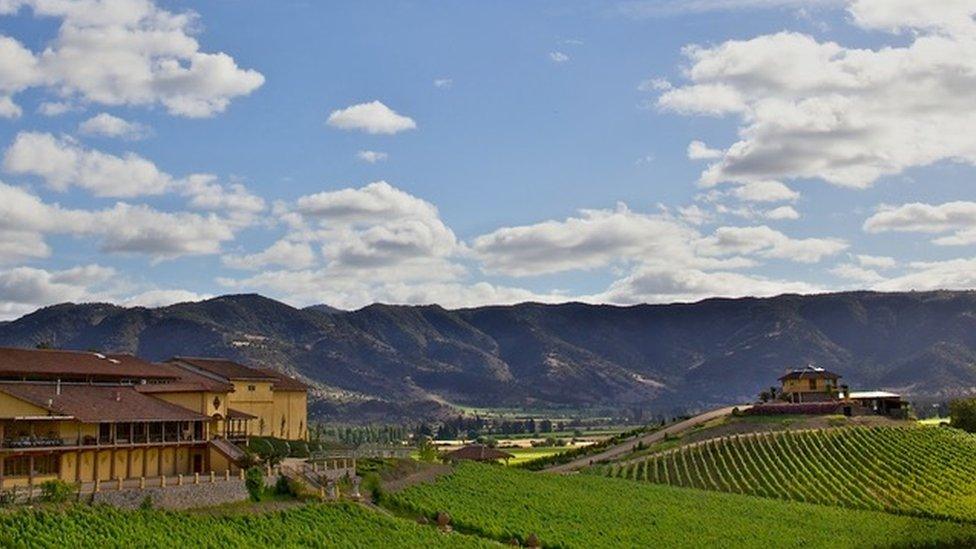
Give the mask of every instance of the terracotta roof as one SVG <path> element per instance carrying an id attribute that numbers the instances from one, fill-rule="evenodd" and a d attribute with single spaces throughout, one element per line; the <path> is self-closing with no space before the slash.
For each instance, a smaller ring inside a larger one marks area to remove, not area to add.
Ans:
<path id="1" fill-rule="evenodd" d="M 224 393 L 232 391 L 234 386 L 230 383 L 217 380 L 197 373 L 191 370 L 168 363 L 156 364 L 161 371 L 176 378 L 174 381 L 165 383 L 150 383 L 136 386 L 136 390 L 143 393 L 197 392 L 204 391 L 218 393 Z"/>
<path id="2" fill-rule="evenodd" d="M 494 461 L 500 459 L 509 459 L 514 457 L 514 455 L 480 444 L 474 444 L 465 446 L 457 450 L 446 453 L 443 457 L 449 460 Z"/>
<path id="3" fill-rule="evenodd" d="M 232 419 L 256 419 L 259 417 L 254 415 L 241 411 L 235 409 L 227 408 L 227 418 Z"/>
<path id="4" fill-rule="evenodd" d="M 276 378 L 270 376 L 265 373 L 226 359 L 216 358 L 182 357 L 175 357 L 166 362 L 186 365 L 209 373 L 212 375 L 228 380 L 241 380 L 274 381 Z"/>
<path id="5" fill-rule="evenodd" d="M 50 383 L 0 383 L 0 391 L 14 397 L 43 408 L 53 415 L 70 416 L 84 423 L 108 422 L 175 421 L 209 420 L 207 416 L 196 413 L 184 408 L 138 392 L 133 387 L 121 386 L 105 386 L 82 384 L 61 384 L 61 394 L 57 394 L 57 385 Z"/>
<path id="6" fill-rule="evenodd" d="M 842 376 L 820 368 L 806 368 L 804 369 L 793 370 L 778 379 L 781 381 L 795 379 L 808 379 L 812 378 L 817 379 L 821 378 L 838 379 Z"/>
<path id="7" fill-rule="evenodd" d="M 272 384 L 272 390 L 283 391 L 299 391 L 304 392 L 310 389 L 308 385 L 294 378 L 270 369 L 261 368 L 256 370 L 270 377 L 274 377 L 276 381 Z"/>
<path id="8" fill-rule="evenodd" d="M 26 377 L 34 379 L 56 379 L 60 377 L 81 377 L 99 380 L 118 380 L 124 378 L 140 379 L 145 378 L 163 378 L 172 377 L 172 373 L 164 373 L 155 365 L 128 354 L 102 354 L 90 352 L 7 348 L 0 348 L 0 377 Z"/>

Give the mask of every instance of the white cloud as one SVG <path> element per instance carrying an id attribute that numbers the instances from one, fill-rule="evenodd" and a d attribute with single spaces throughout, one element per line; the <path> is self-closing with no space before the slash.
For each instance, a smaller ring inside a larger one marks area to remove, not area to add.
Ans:
<path id="1" fill-rule="evenodd" d="M 107 113 L 101 113 L 82 122 L 79 126 L 79 132 L 86 135 L 94 135 L 117 138 L 133 141 L 143 139 L 147 137 L 151 134 L 151 129 L 146 125 L 136 122 L 131 122 Z"/>
<path id="2" fill-rule="evenodd" d="M 763 257 L 788 260 L 803 263 L 815 263 L 828 256 L 834 255 L 846 249 L 848 245 L 843 240 L 828 238 L 816 238 L 794 239 L 780 232 L 765 226 L 756 226 L 752 227 L 720 227 L 710 236 L 703 239 L 698 243 L 700 252 L 707 255 L 755 254 Z"/>
<path id="3" fill-rule="evenodd" d="M 863 223 L 863 229 L 870 233 L 897 232 L 914 232 L 934 234 L 949 232 L 954 234 L 934 239 L 933 243 L 940 245 L 966 245 L 976 243 L 976 202 L 956 201 L 935 205 L 920 203 L 911 203 L 898 206 L 883 206 Z"/>
<path id="4" fill-rule="evenodd" d="M 453 86 L 453 79 L 449 78 L 440 78 L 433 80 L 434 87 L 439 88 L 449 88 Z"/>
<path id="5" fill-rule="evenodd" d="M 57 37 L 46 45 L 42 52 L 35 54 L 12 38 L 0 36 L 0 89 L 10 94 L 32 87 L 44 87 L 66 98 L 77 98 L 85 102 L 109 105 L 145 105 L 162 104 L 170 114 L 188 117 L 206 117 L 224 111 L 232 99 L 249 94 L 263 84 L 265 78 L 257 71 L 239 68 L 234 59 L 225 53 L 203 53 L 193 35 L 199 26 L 194 12 L 174 13 L 164 10 L 145 0 L 115 0 L 111 2 L 79 1 L 24 0 L 13 4 L 31 6 L 35 16 L 56 18 L 61 21 Z"/>
<path id="6" fill-rule="evenodd" d="M 343 109 L 333 111 L 328 118 L 327 125 L 345 130 L 360 130 L 370 134 L 386 134 L 390 135 L 417 128 L 415 121 L 409 117 L 398 114 L 378 100 L 370 102 L 357 104 Z"/>
<path id="7" fill-rule="evenodd" d="M 794 220 L 800 218 L 800 214 L 791 206 L 781 206 L 764 212 L 763 216 L 772 220 Z"/>
<path id="8" fill-rule="evenodd" d="M 723 155 L 723 151 L 716 149 L 709 148 L 705 143 L 699 140 L 694 140 L 689 143 L 687 150 L 687 155 L 689 159 L 694 160 L 713 159 L 721 157 Z"/>
<path id="9" fill-rule="evenodd" d="M 553 51 L 548 54 L 549 59 L 553 62 L 558 63 L 564 63 L 570 60 L 570 57 L 566 54 L 562 52 L 558 51 Z"/>
<path id="10" fill-rule="evenodd" d="M 201 294 L 187 290 L 175 289 L 152 289 L 121 299 L 119 304 L 129 307 L 137 306 L 146 307 L 160 307 L 172 305 L 177 303 L 196 302 L 212 298 L 212 294 Z"/>
<path id="11" fill-rule="evenodd" d="M 258 253 L 246 255 L 225 255 L 222 259 L 223 264 L 238 269 L 252 270 L 274 265 L 296 270 L 306 269 L 314 265 L 316 258 L 315 252 L 307 242 L 293 242 L 283 239 L 276 242 L 266 249 Z"/>
<path id="12" fill-rule="evenodd" d="M 883 281 L 885 278 L 874 270 L 862 266 L 849 263 L 844 263 L 836 266 L 830 269 L 831 273 L 838 277 L 854 281 L 860 283 L 877 283 Z"/>
<path id="13" fill-rule="evenodd" d="M 711 297 L 738 297 L 751 296 L 760 297 L 777 295 L 785 293 L 815 293 L 823 290 L 820 287 L 802 282 L 793 282 L 731 272 L 706 272 L 698 269 L 661 266 L 650 266 L 637 269 L 631 274 L 613 283 L 606 292 L 590 297 L 590 301 L 629 304 L 645 302 L 660 303 L 683 301 L 693 301 Z"/>
<path id="14" fill-rule="evenodd" d="M 18 267 L 0 271 L 0 316 L 18 316 L 40 306 L 61 302 L 89 300 L 97 287 L 109 282 L 116 272 L 112 269 L 96 265 L 87 265 L 60 271 L 51 271 L 29 267 Z"/>
<path id="15" fill-rule="evenodd" d="M 925 262 L 913 262 L 908 265 L 909 272 L 900 276 L 893 277 L 874 285 L 874 289 L 881 291 L 907 291 L 916 290 L 920 291 L 944 289 L 951 290 L 968 290 L 976 287 L 976 258 L 960 258 L 945 261 Z"/>
<path id="16" fill-rule="evenodd" d="M 735 187 L 730 192 L 731 195 L 743 201 L 752 202 L 769 202 L 794 201 L 799 198 L 799 194 L 780 182 L 776 181 L 752 181 Z"/>
<path id="17" fill-rule="evenodd" d="M 19 118 L 22 113 L 22 109 L 16 104 L 13 101 L 9 96 L 0 96 L 0 117 L 11 119 Z"/>
<path id="18" fill-rule="evenodd" d="M 45 101 L 40 104 L 37 110 L 38 113 L 48 117 L 59 116 L 68 112 L 74 111 L 79 109 L 77 106 L 70 102 L 58 101 L 53 102 L 49 101 Z"/>
<path id="19" fill-rule="evenodd" d="M 357 158 L 368 163 L 373 164 L 385 161 L 388 159 L 388 154 L 384 152 L 368 150 L 361 150 L 356 153 Z"/>
<path id="20" fill-rule="evenodd" d="M 68 137 L 58 138 L 48 133 L 20 132 L 6 152 L 4 158 L 4 169 L 11 173 L 41 177 L 50 188 L 60 191 L 66 190 L 71 186 L 77 186 L 93 192 L 97 196 L 130 197 L 134 196 L 160 194 L 168 190 L 173 184 L 172 178 L 159 170 L 153 163 L 133 153 L 117 156 L 84 148 Z"/>
<path id="21" fill-rule="evenodd" d="M 184 212 L 162 212 L 143 205 L 131 205 L 119 202 L 110 208 L 94 211 L 65 209 L 58 205 L 48 204 L 24 190 L 0 182 L 0 248 L 22 249 L 31 244 L 43 244 L 43 234 L 61 234 L 99 239 L 101 250 L 108 252 L 146 254 L 157 260 L 174 258 L 185 255 L 211 254 L 219 252 L 221 243 L 234 238 L 233 224 L 213 214 L 206 216 Z M 49 251 L 45 245 L 38 248 L 35 257 L 48 255 Z"/>
<path id="22" fill-rule="evenodd" d="M 739 141 L 726 148 L 723 157 L 708 167 L 700 177 L 703 184 L 818 178 L 836 185 L 858 188 L 869 187 L 880 177 L 945 160 L 976 164 L 976 106 L 964 91 L 976 87 L 976 4 L 966 1 L 919 3 L 908 0 L 855 0 L 850 7 L 853 23 L 867 29 L 895 30 L 907 34 L 889 46 L 876 49 L 851 48 L 790 31 L 745 40 L 732 40 L 713 46 L 691 46 L 684 49 L 690 65 L 684 71 L 689 83 L 664 92 L 658 99 L 659 108 L 684 114 L 737 115 L 741 122 Z"/>
<path id="23" fill-rule="evenodd" d="M 897 266 L 897 262 L 894 258 L 887 256 L 881 256 L 860 254 L 855 256 L 855 258 L 860 265 L 866 267 L 885 269 L 893 268 Z"/>
<path id="24" fill-rule="evenodd" d="M 669 80 L 658 77 L 654 78 L 646 79 L 640 82 L 637 87 L 638 91 L 646 92 L 653 91 L 665 91 L 670 89 L 673 87 Z"/>
<path id="25" fill-rule="evenodd" d="M 825 8 L 842 6 L 849 0 L 627 0 L 616 4 L 614 10 L 617 14 L 634 19 L 641 19 L 663 17 L 692 13 L 703 13 L 717 11 L 733 11 L 744 10 L 787 9 L 807 10 L 814 8 Z"/>

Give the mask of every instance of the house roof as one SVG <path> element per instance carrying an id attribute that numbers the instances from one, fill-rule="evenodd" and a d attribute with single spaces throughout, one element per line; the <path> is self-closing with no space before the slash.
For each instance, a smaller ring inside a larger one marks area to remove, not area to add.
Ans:
<path id="1" fill-rule="evenodd" d="M 272 390 L 283 391 L 299 391 L 304 392 L 310 389 L 308 385 L 294 378 L 277 371 L 269 369 L 262 368 L 256 370 L 270 377 L 274 377 L 275 381 L 272 386 Z"/>
<path id="2" fill-rule="evenodd" d="M 184 357 L 177 356 L 166 362 L 185 365 L 197 369 L 226 380 L 276 381 L 276 378 L 257 370 L 226 359 L 218 358 Z"/>
<path id="3" fill-rule="evenodd" d="M 451 460 L 493 461 L 500 459 L 505 459 L 514 458 L 513 454 L 505 452 L 480 444 L 472 444 L 445 454 L 445 458 Z"/>
<path id="4" fill-rule="evenodd" d="M 130 386 L 104 386 L 84 384 L 71 384 L 61 383 L 59 395 L 56 383 L 0 383 L 0 391 L 13 397 L 47 410 L 52 415 L 73 417 L 82 423 L 160 421 L 183 421 L 208 420 L 209 418 L 174 404 L 140 393 Z"/>
<path id="5" fill-rule="evenodd" d="M 199 374 L 189 369 L 180 367 L 170 363 L 161 363 L 157 365 L 161 371 L 175 377 L 175 381 L 164 383 L 149 383 L 136 386 L 136 390 L 143 393 L 198 392 L 203 391 L 215 393 L 226 393 L 233 390 L 233 384 Z"/>
<path id="6" fill-rule="evenodd" d="M 838 379 L 842 376 L 826 370 L 822 368 L 804 368 L 790 371 L 778 379 L 781 381 L 795 379 L 820 379 L 824 378 L 829 379 Z"/>
<path id="7" fill-rule="evenodd" d="M 230 419 L 246 419 L 244 420 L 256 419 L 259 417 L 245 412 L 234 409 L 228 408 L 227 411 L 227 417 Z"/>
<path id="8" fill-rule="evenodd" d="M 56 379 L 60 377 L 81 377 L 104 380 L 155 378 L 160 379 L 175 378 L 172 372 L 165 372 L 153 364 L 128 354 L 104 354 L 91 352 L 8 348 L 0 347 L 0 377 L 21 377 L 49 379 Z"/>

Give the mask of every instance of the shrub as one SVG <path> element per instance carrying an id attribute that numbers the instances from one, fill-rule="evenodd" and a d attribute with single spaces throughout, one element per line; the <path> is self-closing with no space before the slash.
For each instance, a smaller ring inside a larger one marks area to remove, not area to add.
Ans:
<path id="1" fill-rule="evenodd" d="M 381 480 L 378 474 L 374 472 L 366 474 L 363 480 L 362 486 L 365 492 L 369 494 L 374 502 L 378 503 L 382 500 L 384 493 Z"/>
<path id="2" fill-rule="evenodd" d="M 971 433 L 976 433 L 976 399 L 961 399 L 950 402 L 950 423 L 952 427 L 958 428 Z"/>
<path id="3" fill-rule="evenodd" d="M 289 480 L 285 475 L 279 475 L 275 485 L 274 492 L 279 495 L 295 495 Z"/>
<path id="4" fill-rule="evenodd" d="M 139 506 L 139 509 L 143 511 L 149 511 L 153 510 L 154 506 L 153 501 L 151 496 L 148 495 L 144 497 Z"/>
<path id="5" fill-rule="evenodd" d="M 61 480 L 49 480 L 44 482 L 40 485 L 41 489 L 41 499 L 46 502 L 53 503 L 62 503 L 68 501 L 76 490 L 74 485 Z"/>
<path id="6" fill-rule="evenodd" d="M 251 467 L 246 471 L 245 480 L 245 486 L 253 501 L 260 501 L 262 492 L 264 487 L 264 483 L 265 475 L 263 470 L 259 467 Z"/>

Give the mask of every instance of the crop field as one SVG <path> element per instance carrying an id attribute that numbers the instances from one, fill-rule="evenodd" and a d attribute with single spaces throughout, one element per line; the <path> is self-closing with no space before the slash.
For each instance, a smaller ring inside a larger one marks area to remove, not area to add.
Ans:
<path id="1" fill-rule="evenodd" d="M 634 480 L 863 509 L 883 510 L 925 516 L 945 517 L 976 521 L 976 437 L 954 429 L 938 428 L 855 427 L 851 428 L 754 434 L 719 438 L 651 456 L 643 460 L 608 467 L 608 475 Z"/>
<path id="2" fill-rule="evenodd" d="M 430 526 L 423 526 L 351 505 L 333 505 L 315 504 L 267 514 L 224 517 L 212 517 L 160 511 L 121 511 L 106 507 L 73 506 L 63 510 L 24 510 L 0 514 L 0 546 L 5 547 L 257 547 L 445 547 L 498 547 L 493 543 L 476 537 L 442 533 Z"/>
<path id="3" fill-rule="evenodd" d="M 514 538 L 524 541 L 533 532 L 545 546 L 578 547 L 690 547 L 713 546 L 757 547 L 811 546 L 822 547 L 863 547 L 940 544 L 951 545 L 976 543 L 976 526 L 970 524 L 753 497 L 633 482 L 591 475 L 558 476 L 490 465 L 464 464 L 434 483 L 417 485 L 386 497 L 383 504 L 404 513 L 422 514 L 431 517 L 442 511 L 449 513 L 458 529 L 507 543 Z"/>

